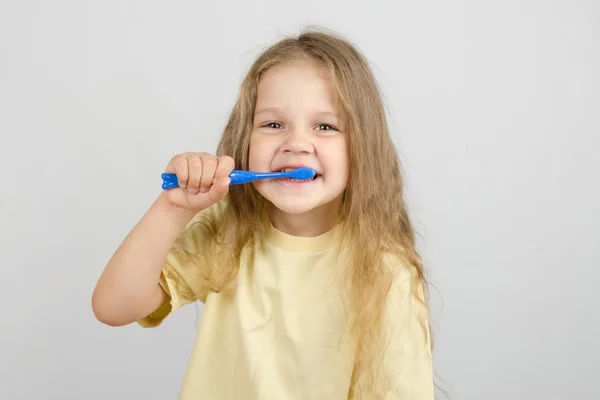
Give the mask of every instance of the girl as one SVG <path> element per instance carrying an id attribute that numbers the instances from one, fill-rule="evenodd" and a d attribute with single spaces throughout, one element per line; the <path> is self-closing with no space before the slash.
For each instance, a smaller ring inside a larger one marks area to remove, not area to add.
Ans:
<path id="1" fill-rule="evenodd" d="M 268 49 L 254 62 L 243 83 L 215 156 L 205 153 L 187 153 L 175 156 L 165 170 L 177 175 L 180 188 L 163 191 L 114 254 L 99 279 L 92 300 L 94 313 L 102 323 L 118 326 L 137 321 L 142 327 L 156 327 L 176 308 L 198 300 L 205 303 L 202 321 L 181 390 L 179 399 L 299 399 L 398 398 L 416 400 L 433 398 L 432 361 L 423 269 L 414 244 L 414 234 L 403 199 L 403 187 L 399 163 L 389 132 L 377 84 L 364 57 L 351 43 L 333 34 L 307 32 L 295 38 L 286 38 Z M 313 181 L 267 180 L 229 187 L 231 170 L 276 171 L 307 166 L 318 172 Z"/>

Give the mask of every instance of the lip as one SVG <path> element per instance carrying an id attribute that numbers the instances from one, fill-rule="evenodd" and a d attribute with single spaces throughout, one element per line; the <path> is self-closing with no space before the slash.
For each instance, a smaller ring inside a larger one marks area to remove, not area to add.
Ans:
<path id="1" fill-rule="evenodd" d="M 272 180 L 275 184 L 290 188 L 304 188 L 311 187 L 317 183 L 319 183 L 322 178 L 319 176 L 313 180 L 297 181 L 292 181 L 288 179 L 274 179 Z"/>

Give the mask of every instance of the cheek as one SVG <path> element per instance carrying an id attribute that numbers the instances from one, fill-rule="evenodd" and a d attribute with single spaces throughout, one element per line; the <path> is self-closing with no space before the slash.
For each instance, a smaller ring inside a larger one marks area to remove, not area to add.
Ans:
<path id="1" fill-rule="evenodd" d="M 251 170 L 255 170 L 260 163 L 260 154 L 258 150 L 259 150 L 261 146 L 260 145 L 257 140 L 256 135 L 252 134 L 251 139 L 250 137 L 249 152 L 249 169 Z"/>
<path id="2" fill-rule="evenodd" d="M 277 150 L 277 146 L 269 138 L 264 135 L 258 134 L 252 134 L 250 139 L 249 150 L 249 167 L 251 170 L 262 171 L 267 171 Z"/>
<path id="3" fill-rule="evenodd" d="M 344 171 L 346 178 L 349 173 L 350 165 L 350 158 L 349 151 L 345 142 L 344 141 L 342 156 L 341 154 L 340 164 L 343 165 L 343 166 Z"/>
<path id="4" fill-rule="evenodd" d="M 341 139 L 336 143 L 332 143 L 328 148 L 327 154 L 324 154 L 325 158 L 324 162 L 328 168 L 334 171 L 337 177 L 347 180 L 348 175 L 349 171 L 349 154 L 347 146 L 346 141 Z"/>

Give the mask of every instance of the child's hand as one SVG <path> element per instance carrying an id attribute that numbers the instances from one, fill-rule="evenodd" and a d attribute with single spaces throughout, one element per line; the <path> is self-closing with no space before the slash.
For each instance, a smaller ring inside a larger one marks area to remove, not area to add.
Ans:
<path id="1" fill-rule="evenodd" d="M 216 157 L 207 153 L 189 153 L 178 154 L 172 159 L 164 172 L 177 174 L 179 187 L 167 190 L 166 197 L 172 205 L 191 211 L 198 212 L 207 208 L 218 202 L 228 193 L 230 181 L 229 174 L 233 171 L 235 164 L 233 159 L 228 156 Z"/>

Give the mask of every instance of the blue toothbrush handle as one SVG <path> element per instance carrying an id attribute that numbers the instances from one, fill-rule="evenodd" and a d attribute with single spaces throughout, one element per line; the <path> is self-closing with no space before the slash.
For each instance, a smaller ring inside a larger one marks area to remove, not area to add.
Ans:
<path id="1" fill-rule="evenodd" d="M 162 187 L 163 190 L 166 190 L 178 187 L 178 182 L 177 175 L 172 173 L 163 173 L 161 176 L 163 180 Z"/>
<path id="2" fill-rule="evenodd" d="M 284 177 L 286 174 L 282 172 L 257 172 L 241 170 L 233 170 L 229 176 L 231 180 L 230 185 L 234 185 L 246 183 L 256 180 L 260 179 Z M 164 190 L 166 190 L 174 188 L 179 187 L 178 182 L 177 175 L 172 173 L 163 173 L 162 176 L 163 181 L 162 188 Z"/>
<path id="3" fill-rule="evenodd" d="M 276 172 L 257 172 L 241 170 L 234 170 L 228 175 L 231 180 L 230 185 L 233 185 L 246 183 L 261 179 L 271 178 L 284 177 L 286 173 Z"/>

